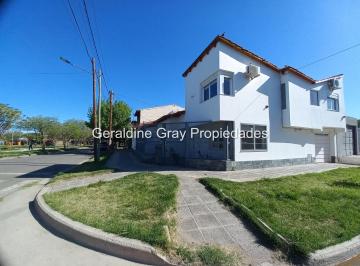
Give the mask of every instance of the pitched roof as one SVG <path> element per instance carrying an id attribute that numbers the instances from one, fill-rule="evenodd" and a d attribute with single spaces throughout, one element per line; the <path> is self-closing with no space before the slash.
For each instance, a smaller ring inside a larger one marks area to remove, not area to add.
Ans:
<path id="1" fill-rule="evenodd" d="M 192 69 L 196 67 L 198 63 L 202 61 L 204 57 L 208 54 L 212 48 L 216 47 L 217 43 L 220 42 L 234 49 L 239 52 L 260 63 L 270 68 L 279 73 L 290 72 L 307 81 L 311 83 L 317 83 L 322 82 L 334 78 L 342 76 L 341 74 L 320 80 L 316 80 L 308 76 L 302 72 L 295 68 L 290 66 L 286 66 L 282 68 L 277 67 L 277 66 L 258 55 L 242 47 L 221 35 L 217 35 L 212 41 L 202 52 L 195 60 L 185 71 L 181 76 L 186 77 L 192 70 Z"/>
<path id="2" fill-rule="evenodd" d="M 145 126 L 153 126 L 158 124 L 164 121 L 169 118 L 178 117 L 179 117 L 185 114 L 185 110 L 179 110 L 181 111 L 176 111 L 165 115 L 161 117 L 154 121 L 149 122 L 145 122 L 135 126 L 139 127 L 138 128 Z"/>
<path id="3" fill-rule="evenodd" d="M 149 123 L 157 120 L 165 115 L 184 110 L 185 109 L 181 107 L 173 104 L 173 105 L 156 106 L 156 107 L 140 109 L 135 111 L 137 112 L 133 115 L 138 116 L 139 121 L 137 122 L 142 123 Z"/>

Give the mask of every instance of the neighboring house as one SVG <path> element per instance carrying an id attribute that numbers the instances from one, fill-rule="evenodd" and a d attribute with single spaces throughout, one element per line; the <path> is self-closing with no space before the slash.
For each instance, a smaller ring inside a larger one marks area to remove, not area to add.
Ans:
<path id="1" fill-rule="evenodd" d="M 144 141 L 139 151 L 145 159 L 161 162 L 174 162 L 201 168 L 225 170 L 287 165 L 317 162 L 329 162 L 345 155 L 345 137 L 346 123 L 343 82 L 343 75 L 338 75 L 320 80 L 315 80 L 291 66 L 280 68 L 222 36 L 217 36 L 205 49 L 183 74 L 185 81 L 185 114 L 176 118 L 162 120 L 158 127 L 167 123 L 172 124 L 178 121 L 185 131 L 194 126 L 205 129 L 262 130 L 268 130 L 268 137 L 260 139 L 250 138 L 237 138 L 229 140 L 220 138 L 213 141 L 187 140 L 181 145 L 173 145 L 174 141 L 151 143 Z"/>
<path id="2" fill-rule="evenodd" d="M 136 110 L 135 114 L 133 114 L 137 117 L 136 124 L 139 125 L 148 124 L 153 122 L 166 115 L 174 113 L 179 111 L 183 111 L 185 109 L 181 107 L 176 105 L 166 105 L 164 106 L 159 106 L 155 107 Z"/>
<path id="3" fill-rule="evenodd" d="M 185 111 L 182 107 L 173 104 L 171 105 L 159 106 L 148 108 L 141 109 L 137 110 L 134 114 L 135 117 L 136 115 L 136 121 L 132 123 L 133 127 L 136 128 L 140 128 L 144 126 L 150 126 L 150 125 L 159 123 L 164 120 L 169 119 L 173 116 L 176 117 L 183 115 Z M 134 137 L 132 140 L 132 149 L 136 150 L 136 140 Z"/>

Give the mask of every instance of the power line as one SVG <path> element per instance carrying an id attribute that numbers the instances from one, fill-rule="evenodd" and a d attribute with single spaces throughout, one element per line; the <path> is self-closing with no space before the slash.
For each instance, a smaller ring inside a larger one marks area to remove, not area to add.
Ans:
<path id="1" fill-rule="evenodd" d="M 102 69 L 104 82 L 105 86 L 108 92 L 109 91 L 104 73 L 104 70 L 102 66 L 100 58 L 96 44 L 95 37 L 92 28 L 88 12 L 86 2 L 87 1 L 83 0 L 83 3 L 86 16 L 87 20 L 91 35 L 92 39 L 92 41 L 95 51 L 97 58 L 99 62 L 100 68 Z"/>
<path id="2" fill-rule="evenodd" d="M 10 73 L 3 73 L 1 74 L 8 75 L 80 75 L 78 74 L 82 75 L 84 73 L 74 72 L 12 72 Z"/>
<path id="3" fill-rule="evenodd" d="M 69 7 L 71 11 L 72 16 L 76 24 L 77 29 L 80 35 L 81 39 L 86 51 L 87 55 L 89 58 L 90 60 L 91 58 L 91 57 L 87 46 L 83 36 L 79 25 L 77 20 L 73 9 L 71 5 L 70 0 L 67 0 Z"/>
<path id="4" fill-rule="evenodd" d="M 360 46 L 360 43 L 358 43 L 356 44 L 351 46 L 344 49 L 338 51 L 327 56 L 323 57 L 319 59 L 304 65 L 298 68 L 298 69 L 302 69 L 309 66 L 322 61 L 334 56 L 335 56 L 342 53 L 355 48 L 359 46 Z"/>
<path id="5" fill-rule="evenodd" d="M 101 61 L 104 63 L 104 69 L 101 70 L 105 71 L 105 63 L 103 59 L 103 51 L 102 47 L 101 36 L 98 25 L 97 20 L 96 12 L 96 8 L 95 5 L 94 0 L 91 1 L 92 5 L 92 15 L 94 19 L 92 20 L 93 24 L 93 27 L 95 24 L 94 31 L 94 35 L 97 36 L 97 42 L 99 49 L 99 53 Z M 89 5 L 88 6 L 89 8 Z"/>

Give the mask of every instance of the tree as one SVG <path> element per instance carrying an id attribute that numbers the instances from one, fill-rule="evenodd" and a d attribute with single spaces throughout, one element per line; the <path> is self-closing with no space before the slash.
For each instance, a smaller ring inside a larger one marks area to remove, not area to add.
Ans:
<path id="1" fill-rule="evenodd" d="M 46 144 L 46 139 L 50 139 L 55 138 L 58 133 L 59 125 L 59 123 L 57 119 L 52 117 L 36 116 L 32 117 L 28 117 L 24 119 L 19 123 L 19 127 L 25 130 L 32 131 L 38 136 L 42 144 L 42 149 L 45 150 Z"/>
<path id="2" fill-rule="evenodd" d="M 8 142 L 11 142 L 12 140 L 16 140 L 20 138 L 25 137 L 23 133 L 20 131 L 12 131 L 14 132 L 9 131 L 3 134 L 3 139 Z"/>
<path id="3" fill-rule="evenodd" d="M 130 127 L 131 117 L 131 109 L 125 102 L 121 101 L 116 101 L 114 102 L 113 103 L 113 112 L 112 119 L 113 117 L 112 129 L 115 130 L 122 130 L 123 128 L 127 129 Z M 104 129 L 109 129 L 110 106 L 110 102 L 108 101 L 103 100 L 101 104 L 101 128 Z M 88 126 L 93 129 L 93 113 L 92 108 L 89 108 L 88 114 L 89 122 L 86 122 Z"/>
<path id="4" fill-rule="evenodd" d="M 17 109 L 11 107 L 5 104 L 0 103 L 0 136 L 2 135 L 13 126 L 16 121 L 20 118 L 21 112 Z"/>
<path id="5" fill-rule="evenodd" d="M 71 140 L 78 142 L 82 142 L 91 136 L 91 129 L 86 126 L 85 121 L 72 119 L 64 122 L 61 126 L 60 135 L 63 142 L 64 149 L 68 148 L 67 147 L 68 142 Z"/>

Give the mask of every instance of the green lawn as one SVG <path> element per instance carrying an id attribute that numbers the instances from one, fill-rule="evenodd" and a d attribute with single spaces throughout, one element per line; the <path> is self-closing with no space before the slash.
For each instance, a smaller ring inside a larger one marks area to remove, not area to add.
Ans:
<path id="1" fill-rule="evenodd" d="M 170 226 L 173 222 L 166 214 L 175 210 L 176 204 L 176 196 L 178 185 L 177 177 L 173 175 L 162 175 L 154 173 L 140 173 L 127 176 L 113 181 L 105 182 L 99 182 L 85 187 L 75 188 L 69 190 L 45 194 L 44 198 L 48 205 L 54 209 L 74 220 L 105 231 L 129 238 L 138 239 L 159 247 L 166 248 L 169 244 L 166 233 L 165 226 Z"/>
<path id="2" fill-rule="evenodd" d="M 260 218 L 276 232 L 285 237 L 291 244 L 292 251 L 305 255 L 313 251 L 348 240 L 360 234 L 360 168 L 343 168 L 320 173 L 315 173 L 272 179 L 265 179 L 258 181 L 241 183 L 221 180 L 216 178 L 205 178 L 200 181 L 223 200 L 234 207 L 236 211 L 258 225 L 258 228 L 266 233 L 263 227 L 259 226 L 256 217 Z"/>

